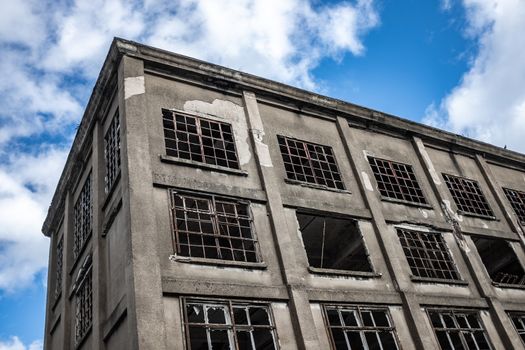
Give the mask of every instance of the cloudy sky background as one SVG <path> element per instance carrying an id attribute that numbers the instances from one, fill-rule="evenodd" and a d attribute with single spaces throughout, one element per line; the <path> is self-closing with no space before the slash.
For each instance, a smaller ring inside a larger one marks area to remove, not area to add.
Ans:
<path id="1" fill-rule="evenodd" d="M 525 151 L 525 1 L 521 0 L 355 0 L 351 1 L 285 0 L 180 0 L 108 1 L 94 0 L 6 0 L 0 12 L 0 173 L 0 350 L 37 350 L 42 346 L 48 240 L 41 235 L 40 228 L 84 108 L 113 37 L 119 36 L 230 67 L 435 126 L 521 152 Z"/>

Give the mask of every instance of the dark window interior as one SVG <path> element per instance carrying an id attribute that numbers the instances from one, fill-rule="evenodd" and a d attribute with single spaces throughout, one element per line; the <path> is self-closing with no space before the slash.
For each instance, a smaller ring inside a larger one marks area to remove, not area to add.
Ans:
<path id="1" fill-rule="evenodd" d="M 525 343 L 525 313 L 510 313 L 509 315 L 517 332 L 524 343 Z"/>
<path id="2" fill-rule="evenodd" d="M 504 188 L 505 194 L 517 216 L 521 224 L 525 226 L 525 192 Z"/>
<path id="3" fill-rule="evenodd" d="M 525 285 L 525 273 L 514 251 L 507 240 L 499 239 L 479 237 L 472 237 L 478 252 L 485 267 L 489 275 L 494 282 L 504 284 Z"/>
<path id="4" fill-rule="evenodd" d="M 297 217 L 305 248 L 310 266 L 317 268 L 355 271 L 372 272 L 372 267 L 369 261 L 368 255 L 356 220 L 314 215 L 303 213 L 297 213 Z"/>
<path id="5" fill-rule="evenodd" d="M 471 214 L 486 217 L 493 218 L 494 214 L 487 201 L 485 196 L 482 192 L 478 182 L 477 181 L 461 177 L 445 174 L 442 175 L 452 196 L 458 208 L 458 210 L 465 214 Z"/>

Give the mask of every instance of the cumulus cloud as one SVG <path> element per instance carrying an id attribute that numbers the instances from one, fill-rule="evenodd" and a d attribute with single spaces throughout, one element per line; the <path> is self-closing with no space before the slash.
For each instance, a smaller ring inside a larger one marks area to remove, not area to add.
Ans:
<path id="1" fill-rule="evenodd" d="M 42 341 L 36 341 L 32 342 L 29 346 L 24 345 L 18 337 L 14 336 L 9 340 L 5 342 L 4 341 L 0 341 L 0 350 L 41 350 L 43 349 L 43 345 Z"/>
<path id="2" fill-rule="evenodd" d="M 478 51 L 469 69 L 463 76 L 459 84 L 437 105 L 429 106 L 425 120 L 429 124 L 500 146 L 518 151 L 525 152 L 525 75 L 525 50 L 525 36 L 517 34 L 525 32 L 525 2 L 518 0 L 464 0 L 463 4 L 466 10 L 468 25 L 465 33 L 479 43 Z"/>
<path id="3" fill-rule="evenodd" d="M 0 14 L 0 75 L 5 78 L 0 81 L 0 290 L 12 292 L 31 283 L 36 273 L 46 267 L 49 242 L 39 231 L 65 160 L 73 131 L 80 120 L 84 107 L 113 36 L 120 36 L 305 88 L 316 89 L 317 83 L 311 72 L 326 56 L 338 60 L 346 54 L 361 55 L 365 52 L 364 35 L 379 24 L 379 17 L 372 0 L 336 1 L 324 4 L 315 0 L 141 0 L 130 1 L 118 0 L 19 0 L 3 4 Z M 26 349 L 16 337 L 5 343 L 0 343 L 0 350 L 7 346 Z"/>

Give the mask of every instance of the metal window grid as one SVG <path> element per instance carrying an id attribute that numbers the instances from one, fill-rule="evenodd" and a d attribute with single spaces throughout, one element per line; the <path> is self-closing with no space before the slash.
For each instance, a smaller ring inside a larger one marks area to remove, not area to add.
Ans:
<path id="1" fill-rule="evenodd" d="M 279 348 L 273 318 L 269 305 L 265 303 L 247 302 L 236 302 L 229 300 L 214 300 L 188 299 L 184 298 L 183 305 L 184 324 L 186 335 L 186 343 L 189 350 L 199 350 L 206 344 L 208 349 L 226 343 L 229 349 L 235 350 L 254 349 L 274 350 Z M 201 348 L 192 349 L 192 339 L 201 342 Z"/>
<path id="2" fill-rule="evenodd" d="M 184 114 L 163 109 L 163 123 L 166 151 L 166 155 L 175 157 L 208 164 L 236 169 L 239 169 L 239 164 L 235 144 L 233 132 L 230 124 Z"/>
<path id="3" fill-rule="evenodd" d="M 525 192 L 520 191 L 507 188 L 503 188 L 506 196 L 517 216 L 521 224 L 525 226 Z"/>
<path id="4" fill-rule="evenodd" d="M 75 293 L 75 344 L 77 345 L 82 342 L 88 332 L 91 329 L 93 312 L 92 299 L 92 267 L 90 265 L 82 276 Z"/>
<path id="5" fill-rule="evenodd" d="M 411 165 L 381 159 L 372 157 L 367 157 L 377 183 L 380 194 L 384 197 L 397 200 L 420 204 L 428 204 L 421 189 Z"/>
<path id="6" fill-rule="evenodd" d="M 338 306 L 326 305 L 323 309 L 330 332 L 330 337 L 332 348 L 337 350 L 342 349 L 390 349 L 398 349 L 399 347 L 395 329 L 389 313 L 387 307 L 358 306 Z"/>
<path id="7" fill-rule="evenodd" d="M 63 258 L 63 235 L 58 242 L 56 246 L 56 259 L 55 290 L 55 299 L 57 299 L 61 293 L 62 289 L 62 280 Z"/>
<path id="8" fill-rule="evenodd" d="M 481 322 L 479 316 L 478 312 L 474 311 L 452 310 L 427 310 L 433 327 L 435 331 L 439 343 L 442 349 L 457 349 L 488 350 L 492 349 Z"/>
<path id="9" fill-rule="evenodd" d="M 464 213 L 493 218 L 494 214 L 487 201 L 477 181 L 447 174 L 443 174 L 443 177 L 452 196 L 459 210 Z"/>
<path id="10" fill-rule="evenodd" d="M 92 205 L 91 190 L 92 186 L 91 181 L 91 172 L 87 177 L 80 193 L 74 206 L 74 216 L 73 220 L 74 224 L 73 233 L 73 256 L 75 260 L 77 258 L 92 232 Z"/>
<path id="11" fill-rule="evenodd" d="M 413 275 L 418 277 L 451 280 L 459 280 L 460 278 L 447 246 L 441 234 L 435 233 L 420 232 L 406 229 L 397 228 L 397 233 L 402 247 Z"/>
<path id="12" fill-rule="evenodd" d="M 518 334 L 524 343 L 525 343 L 525 313 L 509 313 L 509 315 Z"/>
<path id="13" fill-rule="evenodd" d="M 109 193 L 116 181 L 120 172 L 121 159 L 120 150 L 120 121 L 118 109 L 106 132 L 104 139 L 105 176 L 105 192 Z"/>
<path id="14" fill-rule="evenodd" d="M 288 179 L 343 190 L 345 189 L 333 152 L 331 147 L 298 140 L 278 135 L 278 141 L 284 163 L 286 173 Z"/>
<path id="15" fill-rule="evenodd" d="M 182 194 L 172 190 L 172 206 L 175 250 L 178 255 L 192 257 L 228 260 L 246 262 L 259 262 L 258 249 L 258 243 L 254 235 L 253 220 L 248 202 L 242 202 L 215 196 L 209 196 L 193 194 Z"/>

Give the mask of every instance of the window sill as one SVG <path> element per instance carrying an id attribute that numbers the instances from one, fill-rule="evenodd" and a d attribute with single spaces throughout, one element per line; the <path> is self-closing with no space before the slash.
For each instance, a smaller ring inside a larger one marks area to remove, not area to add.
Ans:
<path id="1" fill-rule="evenodd" d="M 69 273 L 71 276 L 76 267 L 81 259 L 80 259 L 84 253 L 92 237 L 93 233 L 92 231 L 86 238 L 86 240 L 83 245 L 73 263 L 70 269 Z"/>
<path id="2" fill-rule="evenodd" d="M 323 185 L 313 184 L 311 183 L 285 178 L 284 181 L 289 184 L 302 186 L 305 187 L 316 189 L 324 190 L 333 192 L 351 194 L 350 190 L 333 188 Z"/>
<path id="3" fill-rule="evenodd" d="M 267 264 L 263 262 L 250 262 L 232 261 L 216 259 L 189 257 L 174 255 L 170 255 L 169 259 L 174 262 L 179 262 L 183 263 L 196 264 L 210 265 L 222 267 L 234 267 L 238 268 L 261 269 L 267 269 Z"/>
<path id="4" fill-rule="evenodd" d="M 399 204 L 401 204 L 414 207 L 429 209 L 433 210 L 433 208 L 430 204 L 413 202 L 405 200 L 397 199 L 392 198 L 381 195 L 381 200 L 384 201 Z"/>
<path id="5" fill-rule="evenodd" d="M 510 289 L 516 289 L 525 290 L 525 285 L 513 284 L 509 284 L 496 282 L 492 281 L 492 284 L 496 287 Z"/>
<path id="6" fill-rule="evenodd" d="M 111 200 L 113 196 L 113 194 L 118 186 L 118 184 L 120 181 L 121 176 L 121 172 L 119 170 L 119 173 L 116 178 L 108 192 L 105 192 L 105 197 L 101 208 L 104 211 Z"/>
<path id="7" fill-rule="evenodd" d="M 342 270 L 334 269 L 318 268 L 310 266 L 309 265 L 308 269 L 311 273 L 327 275 L 334 275 L 354 277 L 377 278 L 383 277 L 381 273 L 374 272 L 356 271 Z"/>
<path id="8" fill-rule="evenodd" d="M 493 221 L 499 221 L 499 219 L 498 219 L 494 216 L 483 215 L 474 213 L 466 212 L 458 209 L 457 213 L 463 216 L 477 218 L 485 219 Z"/>
<path id="9" fill-rule="evenodd" d="M 413 275 L 410 277 L 413 282 L 429 283 L 444 284 L 445 284 L 461 286 L 466 286 L 470 283 L 464 280 L 451 280 L 447 279 L 431 278 L 422 277 L 414 276 Z"/>
<path id="10" fill-rule="evenodd" d="M 83 344 L 89 336 L 91 332 L 92 328 L 92 325 L 90 325 L 88 330 L 86 332 L 81 338 L 78 342 L 79 343 L 76 343 L 74 347 L 75 349 L 79 349 Z"/>
<path id="11" fill-rule="evenodd" d="M 61 299 L 62 293 L 62 291 L 60 291 L 55 297 L 55 298 L 52 305 L 51 309 L 53 312 L 59 303 Z"/>
<path id="12" fill-rule="evenodd" d="M 160 155 L 160 160 L 164 163 L 185 165 L 187 166 L 194 167 L 211 171 L 215 171 L 220 172 L 241 176 L 248 176 L 248 172 L 243 170 L 235 169 L 222 166 L 215 165 L 193 161 L 175 157 L 164 155 Z"/>

